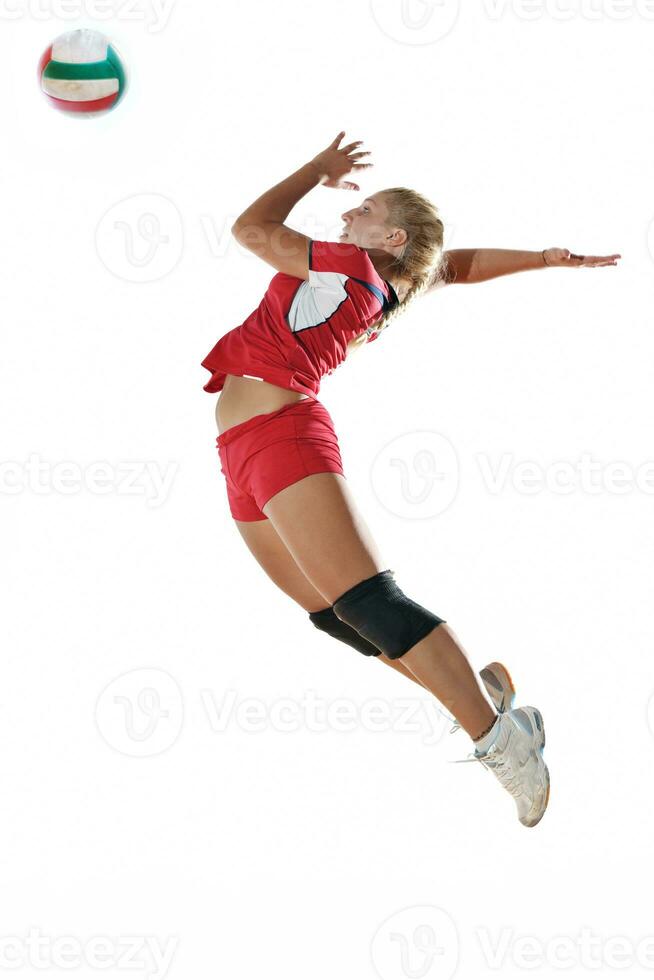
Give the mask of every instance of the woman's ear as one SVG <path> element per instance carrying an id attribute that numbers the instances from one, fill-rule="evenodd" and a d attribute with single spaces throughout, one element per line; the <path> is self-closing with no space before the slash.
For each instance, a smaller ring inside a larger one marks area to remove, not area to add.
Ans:
<path id="1" fill-rule="evenodd" d="M 396 228 L 386 237 L 387 244 L 393 247 L 402 247 L 408 242 L 408 234 L 404 229 Z"/>

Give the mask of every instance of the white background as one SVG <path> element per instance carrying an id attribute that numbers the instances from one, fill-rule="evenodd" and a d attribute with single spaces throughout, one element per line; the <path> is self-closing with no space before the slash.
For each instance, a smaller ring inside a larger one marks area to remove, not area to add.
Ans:
<path id="1" fill-rule="evenodd" d="M 66 976 L 72 971 L 51 944 L 68 938 L 80 948 L 102 935 L 113 943 L 106 970 L 83 959 L 74 976 L 328 979 L 648 975 L 642 940 L 654 934 L 645 888 L 652 851 L 652 511 L 652 51 L 654 4 L 624 0 L 462 4 L 348 0 L 221 3 L 181 0 L 167 8 L 2 2 L 2 213 L 0 228 L 2 352 L 3 665 L 0 692 L 1 956 L 13 976 Z M 257 305 L 273 271 L 228 239 L 231 222 L 250 201 L 323 149 L 341 129 L 374 153 L 359 194 L 318 187 L 292 211 L 290 223 L 314 237 L 337 238 L 341 213 L 373 191 L 397 184 L 415 187 L 439 204 L 446 224 L 446 247 L 569 248 L 576 253 L 622 253 L 618 268 L 539 271 L 433 294 L 323 383 L 320 396 L 335 420 L 350 486 L 401 587 L 452 625 L 476 667 L 497 658 L 510 665 L 522 704 L 537 704 L 545 718 L 552 793 L 548 814 L 533 831 L 519 825 L 512 801 L 480 766 L 448 764 L 471 751 L 464 733 L 449 736 L 430 698 L 404 678 L 314 630 L 305 613 L 272 585 L 247 551 L 229 516 L 203 356 Z M 37 58 L 55 36 L 78 25 L 105 29 L 128 63 L 131 84 L 122 105 L 101 120 L 63 117 L 50 108 L 36 86 Z M 416 431 L 425 431 L 425 449 L 447 444 L 449 506 L 412 466 Z M 127 936 L 175 947 L 168 972 L 118 963 Z M 357 721 L 315 725 L 304 705 L 309 695 L 330 711 L 344 698 Z M 145 463 L 170 476 L 165 495 L 143 479 L 127 492 L 124 466 L 142 473 Z M 366 711 L 375 698 L 388 722 L 375 732 Z M 41 935 L 44 970 L 27 942 L 30 929 Z M 536 463 L 542 481 L 523 480 L 518 464 Z M 90 467 L 102 460 L 109 468 L 102 493 Z M 296 719 L 284 727 L 275 712 L 285 698 Z M 593 486 L 580 475 L 583 456 L 596 462 Z M 580 951 L 584 928 L 597 938 L 590 959 Z M 567 464 L 567 490 L 553 482 L 556 463 Z M 411 490 L 397 494 L 401 470 Z M 250 700 L 264 721 L 243 712 Z M 502 943 L 497 962 L 484 950 Z"/>

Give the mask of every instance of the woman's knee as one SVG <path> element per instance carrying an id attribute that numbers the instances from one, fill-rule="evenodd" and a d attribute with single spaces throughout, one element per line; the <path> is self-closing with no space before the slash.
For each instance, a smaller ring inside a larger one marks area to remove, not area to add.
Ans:
<path id="1" fill-rule="evenodd" d="M 445 620 L 406 596 L 394 580 L 394 571 L 386 569 L 358 583 L 349 589 L 334 602 L 333 609 L 338 618 L 350 626 L 388 658 L 394 660 L 401 657 Z"/>
<path id="2" fill-rule="evenodd" d="M 312 623 L 316 628 L 334 638 L 356 650 L 366 656 L 380 656 L 380 651 L 354 628 L 339 618 L 334 611 L 333 605 L 324 609 L 310 613 L 309 617 Z"/>

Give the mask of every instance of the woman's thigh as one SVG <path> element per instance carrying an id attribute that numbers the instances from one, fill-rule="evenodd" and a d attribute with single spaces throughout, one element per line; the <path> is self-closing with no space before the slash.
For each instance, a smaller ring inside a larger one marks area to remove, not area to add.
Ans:
<path id="1" fill-rule="evenodd" d="M 277 587 L 296 602 L 307 612 L 316 612 L 331 605 L 326 599 L 309 581 L 292 556 L 269 519 L 258 521 L 235 521 L 237 528 L 249 550 L 262 568 Z"/>
<path id="2" fill-rule="evenodd" d="M 275 529 L 271 520 L 267 519 L 262 521 L 235 522 L 237 527 L 249 550 L 272 581 L 286 594 L 302 607 L 307 613 L 320 611 L 332 604 L 309 581 L 304 573 L 299 567 Z M 391 660 L 380 653 L 375 659 L 419 684 L 421 684 L 401 660 Z"/>
<path id="3" fill-rule="evenodd" d="M 317 473 L 306 477 L 279 491 L 266 502 L 262 509 L 299 568 L 316 590 L 331 604 L 355 584 L 387 568 L 368 528 L 357 508 L 345 478 L 338 473 Z"/>

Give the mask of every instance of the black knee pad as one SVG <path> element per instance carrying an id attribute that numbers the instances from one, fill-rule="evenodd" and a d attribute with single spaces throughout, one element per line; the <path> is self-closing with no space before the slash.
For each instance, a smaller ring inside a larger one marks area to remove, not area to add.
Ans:
<path id="1" fill-rule="evenodd" d="M 362 636 L 352 627 L 338 618 L 331 607 L 315 612 L 309 613 L 309 617 L 316 628 L 345 643 L 364 655 L 371 656 L 378 656 L 380 652 L 377 648 Z"/>
<path id="2" fill-rule="evenodd" d="M 339 619 L 351 626 L 362 636 L 389 659 L 398 659 L 435 628 L 445 621 L 406 596 L 395 582 L 393 570 L 385 570 L 355 585 L 336 600 L 332 607 Z"/>

